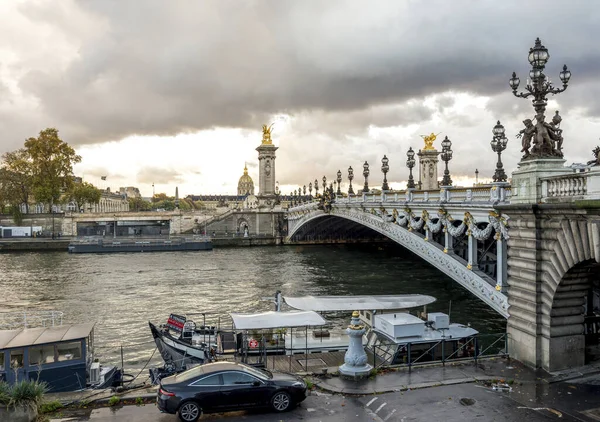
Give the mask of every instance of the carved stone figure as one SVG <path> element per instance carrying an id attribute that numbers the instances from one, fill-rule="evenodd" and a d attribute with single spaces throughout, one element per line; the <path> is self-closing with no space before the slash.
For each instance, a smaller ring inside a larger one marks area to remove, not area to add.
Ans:
<path id="1" fill-rule="evenodd" d="M 523 121 L 525 127 L 517 134 L 517 138 L 522 138 L 522 152 L 524 153 L 522 160 L 531 158 L 554 157 L 563 157 L 562 148 L 563 141 L 562 130 L 560 126 L 562 118 L 557 110 L 550 123 L 545 122 L 545 117 L 543 113 L 538 113 L 535 117 L 537 123 L 533 124 L 531 119 L 527 119 Z"/>
<path id="2" fill-rule="evenodd" d="M 597 146 L 596 148 L 592 150 L 595 159 L 587 162 L 588 165 L 596 166 L 600 165 L 600 146 Z"/>
<path id="3" fill-rule="evenodd" d="M 526 119 L 522 122 L 525 126 L 525 129 L 523 129 L 516 135 L 517 139 L 522 137 L 522 148 L 521 152 L 524 152 L 524 156 L 522 158 L 524 159 L 530 156 L 531 140 L 535 133 L 535 127 L 533 124 L 531 119 Z"/>
<path id="4" fill-rule="evenodd" d="M 556 140 L 555 150 L 556 154 L 562 157 L 562 146 L 563 140 L 562 133 L 562 129 L 560 129 L 560 124 L 563 118 L 559 115 L 559 111 L 557 110 L 551 121 L 550 126 L 554 136 L 553 138 Z"/>
<path id="5" fill-rule="evenodd" d="M 545 116 L 540 113 L 535 116 L 536 120 L 536 124 L 535 126 L 536 132 L 536 136 L 534 139 L 534 145 L 532 149 L 532 154 L 550 155 L 553 153 L 554 147 L 554 141 L 552 137 L 553 133 L 549 131 L 550 125 L 545 122 Z"/>

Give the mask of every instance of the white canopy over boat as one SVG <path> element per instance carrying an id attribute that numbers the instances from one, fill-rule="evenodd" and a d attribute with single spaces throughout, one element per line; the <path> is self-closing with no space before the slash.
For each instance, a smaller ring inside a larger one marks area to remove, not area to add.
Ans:
<path id="1" fill-rule="evenodd" d="M 244 330 L 297 327 L 326 325 L 326 322 L 322 316 L 312 311 L 272 311 L 256 314 L 250 314 L 230 313 L 233 320 L 234 325 L 236 329 Z"/>
<path id="2" fill-rule="evenodd" d="M 405 309 L 413 308 L 426 305 L 435 302 L 435 298 L 427 295 L 413 294 L 405 295 L 375 295 L 353 296 L 313 296 L 291 297 L 284 297 L 285 302 L 290 306 L 294 308 L 306 311 L 328 312 L 339 311 L 372 310 L 382 310 Z"/>

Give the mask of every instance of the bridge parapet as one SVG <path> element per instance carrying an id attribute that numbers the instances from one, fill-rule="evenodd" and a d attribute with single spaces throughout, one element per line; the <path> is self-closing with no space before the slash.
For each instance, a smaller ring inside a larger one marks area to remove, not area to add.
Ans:
<path id="1" fill-rule="evenodd" d="M 488 204 L 490 207 L 495 204 L 510 202 L 511 192 L 511 188 L 509 184 L 505 183 L 495 183 L 491 185 L 467 188 L 442 187 L 438 190 L 421 190 L 409 189 L 402 191 L 391 191 L 379 193 L 364 193 L 361 195 L 354 195 L 336 198 L 336 203 L 359 203 L 368 202 L 391 203 L 433 203 L 437 202 L 447 204 L 468 204 L 473 203 Z"/>

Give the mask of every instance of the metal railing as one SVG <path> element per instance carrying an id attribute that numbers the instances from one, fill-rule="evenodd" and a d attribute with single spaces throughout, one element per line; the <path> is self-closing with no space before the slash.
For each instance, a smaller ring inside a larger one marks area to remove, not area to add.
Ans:
<path id="1" fill-rule="evenodd" d="M 63 321 L 63 312 L 59 311 L 50 310 L 48 311 L 24 311 L 0 312 L 0 329 L 6 329 L 8 330 L 22 328 L 61 326 Z"/>
<path id="2" fill-rule="evenodd" d="M 498 334 L 481 334 L 461 340 L 448 340 L 442 339 L 438 341 L 429 343 L 406 343 L 399 346 L 393 342 L 377 344 L 372 347 L 372 363 L 374 368 L 387 367 L 410 367 L 427 364 L 436 363 L 444 364 L 449 361 L 475 361 L 484 358 L 503 356 L 508 356 L 508 337 L 506 333 Z M 398 350 L 389 351 L 393 347 Z"/>

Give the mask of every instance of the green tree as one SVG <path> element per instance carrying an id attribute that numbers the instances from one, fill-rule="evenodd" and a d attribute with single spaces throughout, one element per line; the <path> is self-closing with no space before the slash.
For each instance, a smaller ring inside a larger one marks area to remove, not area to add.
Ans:
<path id="1" fill-rule="evenodd" d="M 148 201 L 146 201 L 141 198 L 128 198 L 129 206 L 129 210 L 132 211 L 148 211 L 152 209 L 152 204 Z"/>
<path id="2" fill-rule="evenodd" d="M 25 141 L 25 150 L 31 164 L 32 188 L 36 201 L 49 204 L 52 209 L 54 203 L 59 203 L 66 192 L 71 192 L 73 185 L 73 165 L 81 161 L 81 157 L 75 153 L 75 150 L 60 138 L 57 129 L 48 128 L 40 132 L 37 138 L 30 138 Z"/>
<path id="3" fill-rule="evenodd" d="M 156 203 L 170 199 L 165 193 L 157 193 L 159 194 L 155 194 L 152 198 L 152 202 L 155 203 Z"/>
<path id="4" fill-rule="evenodd" d="M 93 184 L 86 182 L 80 183 L 75 183 L 71 192 L 70 198 L 77 206 L 78 211 L 86 204 L 96 204 L 100 202 L 101 194 L 101 190 L 97 189 Z"/>
<path id="5" fill-rule="evenodd" d="M 180 199 L 179 204 L 179 208 L 183 211 L 188 211 L 192 209 L 193 209 L 193 204 L 191 200 L 186 198 L 182 198 L 184 199 Z"/>
<path id="6" fill-rule="evenodd" d="M 25 204 L 26 208 L 26 212 L 29 212 L 29 204 L 32 191 L 32 167 L 26 149 L 19 149 L 19 150 L 5 153 L 2 157 L 2 164 L 0 168 L 0 197 L 4 207 L 7 202 L 14 209 L 15 207 L 19 208 L 21 204 Z"/>

